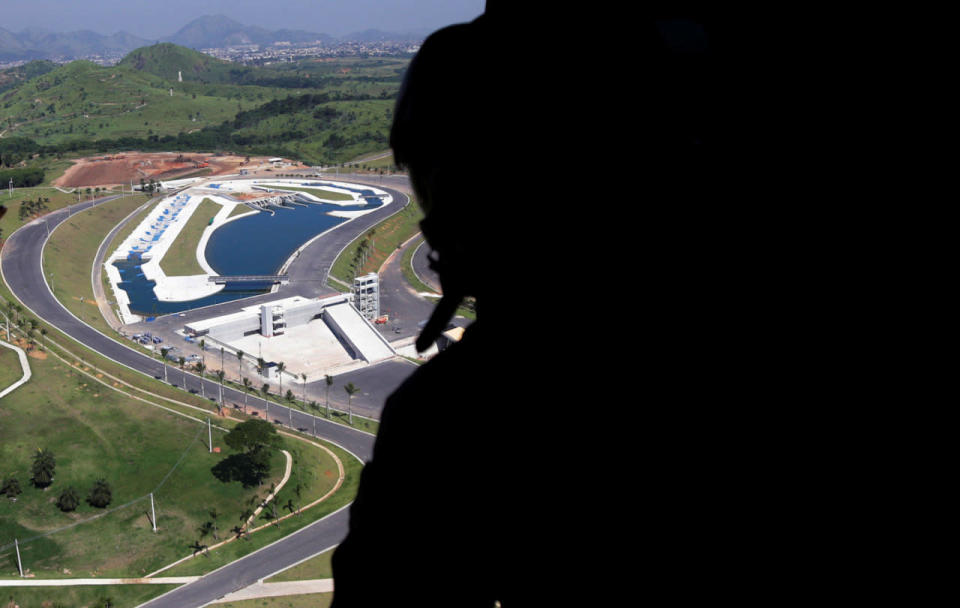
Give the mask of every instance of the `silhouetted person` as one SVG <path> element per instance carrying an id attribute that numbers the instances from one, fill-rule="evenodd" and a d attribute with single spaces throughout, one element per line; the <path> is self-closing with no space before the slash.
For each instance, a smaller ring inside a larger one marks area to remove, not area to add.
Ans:
<path id="1" fill-rule="evenodd" d="M 654 575 L 635 591 L 655 599 L 646 587 L 682 589 L 705 572 L 693 529 L 722 494 L 722 450 L 705 449 L 704 439 L 717 429 L 703 398 L 713 387 L 705 370 L 728 361 L 711 332 L 727 338 L 726 291 L 712 291 L 730 273 L 723 265 L 726 235 L 716 221 L 716 165 L 711 72 L 705 27 L 683 15 L 638 19 L 628 40 L 643 56 L 611 78 L 605 69 L 626 56 L 594 51 L 605 48 L 588 24 L 558 29 L 546 19 L 522 17 L 489 3 L 483 18 L 434 32 L 411 63 L 396 108 L 390 142 L 398 163 L 408 168 L 417 199 L 425 212 L 422 231 L 434 251 L 444 296 L 416 344 L 425 349 L 444 328 L 462 297 L 476 297 L 477 318 L 460 341 L 418 369 L 386 402 L 372 460 L 364 470 L 347 537 L 334 554 L 335 608 L 394 606 L 493 606 L 611 605 L 599 599 L 610 577 L 592 569 L 619 552 Z M 611 535 L 600 532 L 625 505 L 632 522 L 644 522 L 644 538 L 627 539 L 628 524 Z M 629 156 L 599 144 L 607 136 L 635 147 Z M 603 474 L 624 461 L 631 465 L 611 479 Z M 551 32 L 553 44 L 538 46 L 540 31 Z M 643 424 L 628 424 L 628 415 L 640 413 Z M 723 521 L 700 536 L 726 529 Z"/>
<path id="2" fill-rule="evenodd" d="M 334 553 L 335 608 L 390 606 L 492 606 L 497 599 L 509 607 L 535 575 L 529 568 L 550 512 L 537 512 L 556 489 L 541 497 L 530 446 L 537 445 L 538 417 L 549 411 L 549 387 L 544 385 L 536 326 L 557 306 L 549 300 L 550 281 L 538 282 L 537 266 L 551 264 L 537 243 L 545 234 L 534 229 L 533 213 L 548 215 L 547 197 L 538 192 L 533 176 L 515 176 L 540 164 L 527 156 L 554 153 L 536 150 L 537 134 L 551 120 L 542 96 L 534 94 L 538 80 L 511 24 L 494 22 L 489 12 L 471 23 L 452 26 L 431 34 L 411 64 L 397 103 L 390 141 L 398 164 L 408 168 L 417 200 L 426 213 L 421 228 L 436 256 L 433 263 L 442 284 L 443 297 L 416 343 L 424 351 L 447 326 L 462 298 L 475 297 L 477 316 L 460 341 L 421 367 L 386 401 L 372 461 L 365 467 L 356 501 L 351 508 L 350 534 Z M 530 297 L 517 297 L 517 285 L 529 281 Z"/>

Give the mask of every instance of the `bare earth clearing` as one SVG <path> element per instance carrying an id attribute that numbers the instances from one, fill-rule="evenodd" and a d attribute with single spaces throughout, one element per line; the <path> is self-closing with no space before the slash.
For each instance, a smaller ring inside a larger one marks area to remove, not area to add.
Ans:
<path id="1" fill-rule="evenodd" d="M 197 153 L 152 153 L 126 152 L 79 159 L 60 177 L 54 181 L 54 185 L 64 187 L 114 186 L 139 184 L 141 179 L 170 180 L 204 171 L 205 175 L 213 176 L 239 173 L 241 168 L 247 168 L 252 174 L 264 171 L 270 166 L 265 157 L 249 157 L 251 161 L 245 162 L 248 157 L 229 155 L 219 156 Z"/>

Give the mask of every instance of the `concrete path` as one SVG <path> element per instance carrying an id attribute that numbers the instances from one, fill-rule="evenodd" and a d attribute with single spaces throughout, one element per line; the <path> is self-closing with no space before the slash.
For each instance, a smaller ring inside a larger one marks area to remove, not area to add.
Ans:
<path id="1" fill-rule="evenodd" d="M 333 591 L 333 579 L 315 579 L 311 580 L 267 583 L 258 582 L 248 587 L 226 595 L 212 603 L 214 604 L 267 597 L 273 597 L 293 595 L 301 595 L 317 593 L 328 593 Z"/>
<path id="2" fill-rule="evenodd" d="M 178 577 L 160 577 L 151 579 L 141 578 L 76 578 L 54 579 L 32 579 L 28 578 L 18 579 L 0 580 L 0 587 L 30 587 L 53 586 L 81 586 L 104 585 L 133 584 L 183 584 L 192 582 L 200 578 L 199 576 L 182 576 Z"/>
<path id="3" fill-rule="evenodd" d="M 14 390 L 27 382 L 31 377 L 31 372 L 26 354 L 22 349 L 16 346 L 0 340 L 0 346 L 2 346 L 13 350 L 17 352 L 23 374 L 20 380 L 16 381 L 10 386 L 0 390 L 0 398 L 2 398 L 10 393 Z"/>

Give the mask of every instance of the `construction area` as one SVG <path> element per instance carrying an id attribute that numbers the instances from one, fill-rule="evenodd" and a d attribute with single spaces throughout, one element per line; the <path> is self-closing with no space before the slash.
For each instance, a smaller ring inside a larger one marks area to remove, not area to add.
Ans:
<path id="1" fill-rule="evenodd" d="M 292 169 L 304 168 L 297 164 L 273 158 L 193 153 L 161 152 L 150 153 L 138 152 L 126 152 L 79 159 L 59 178 L 52 183 L 56 186 L 66 187 L 115 186 L 138 186 L 141 180 L 148 181 L 174 180 L 192 176 L 218 176 L 244 173 L 251 175 L 261 174 L 268 175 L 280 166 L 288 166 Z"/>

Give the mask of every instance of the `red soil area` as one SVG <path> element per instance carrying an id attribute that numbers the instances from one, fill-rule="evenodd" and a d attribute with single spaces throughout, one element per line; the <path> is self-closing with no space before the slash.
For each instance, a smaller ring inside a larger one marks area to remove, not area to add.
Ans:
<path id="1" fill-rule="evenodd" d="M 54 185 L 65 187 L 111 186 L 132 183 L 138 185 L 141 179 L 148 180 L 173 179 L 195 173 L 202 175 L 221 175 L 239 172 L 241 167 L 255 168 L 266 163 L 265 159 L 253 158 L 246 164 L 244 156 L 214 156 L 207 154 L 185 153 L 148 153 L 129 152 L 119 154 L 98 156 L 77 160 L 61 177 L 54 181 Z M 196 165 L 209 162 L 209 167 L 201 168 Z M 208 169 L 204 174 L 197 173 Z"/>

